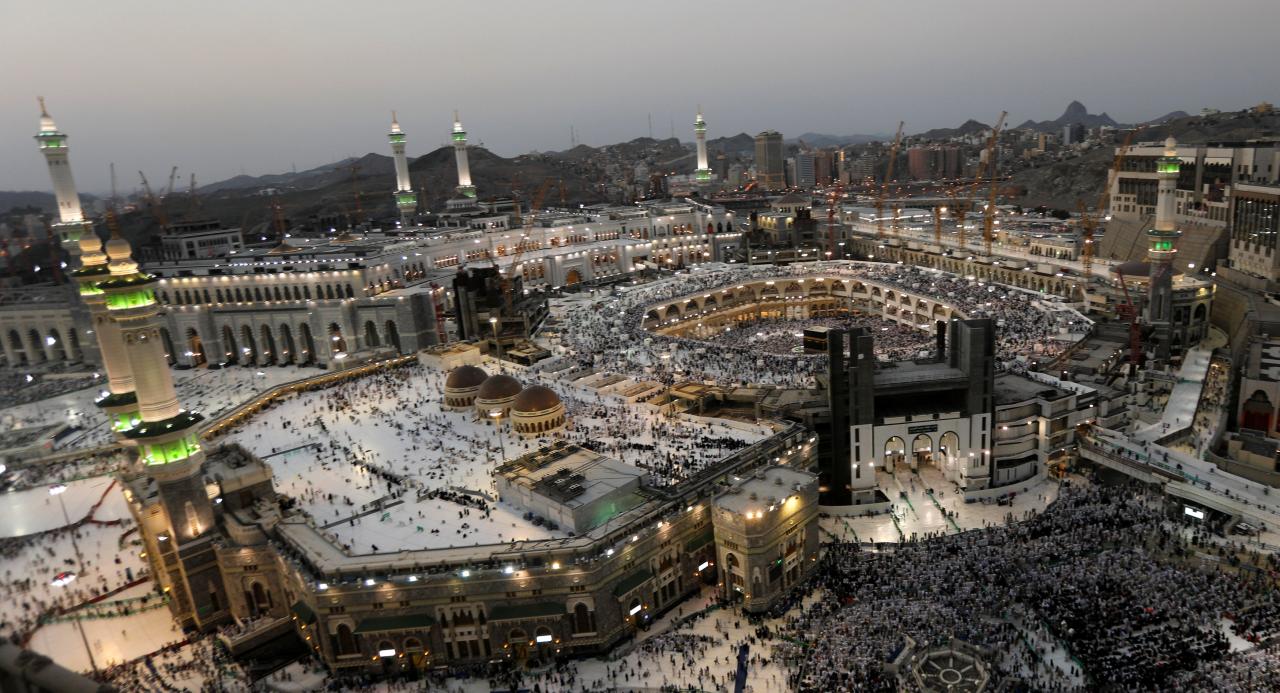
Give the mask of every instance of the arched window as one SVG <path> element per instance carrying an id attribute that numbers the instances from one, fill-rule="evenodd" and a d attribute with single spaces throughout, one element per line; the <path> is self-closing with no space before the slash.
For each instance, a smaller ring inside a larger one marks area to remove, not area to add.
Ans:
<path id="1" fill-rule="evenodd" d="M 336 630 L 335 638 L 336 649 L 339 655 L 358 654 L 357 646 L 351 628 L 346 624 L 340 624 Z"/>
<path id="2" fill-rule="evenodd" d="M 594 612 L 584 603 L 580 603 L 574 607 L 574 633 L 588 633 L 596 631 L 596 621 Z"/>

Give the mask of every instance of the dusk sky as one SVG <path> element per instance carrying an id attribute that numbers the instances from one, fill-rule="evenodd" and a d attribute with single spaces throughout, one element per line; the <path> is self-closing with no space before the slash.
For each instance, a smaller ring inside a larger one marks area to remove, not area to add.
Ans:
<path id="1" fill-rule="evenodd" d="M 72 164 L 82 192 L 106 191 L 109 162 L 115 162 L 122 191 L 136 188 L 138 168 L 159 186 L 177 164 L 183 183 L 193 170 L 200 182 L 313 167 L 350 155 L 389 152 L 385 137 L 391 109 L 397 109 L 414 157 L 445 143 L 456 107 L 473 141 L 504 155 L 568 147 L 570 124 L 583 144 L 606 144 L 647 135 L 650 113 L 655 135 L 691 140 L 695 108 L 702 103 L 711 138 L 772 128 L 791 138 L 807 131 L 835 134 L 892 132 L 900 118 L 911 132 L 957 125 L 971 117 L 990 123 L 1005 108 L 1011 123 L 1057 117 L 1073 98 L 1124 123 L 1152 118 L 1173 110 L 1238 109 L 1266 100 L 1280 102 L 1275 70 L 1280 53 L 1278 0 L 1078 0 L 1074 2 L 909 0 L 751 2 L 585 1 L 364 2 L 320 0 L 222 0 L 206 3 L 74 0 L 55 3 L 5 0 L 0 15 L 0 189 L 51 189 L 34 140 L 42 94 L 60 128 L 70 135 Z"/>

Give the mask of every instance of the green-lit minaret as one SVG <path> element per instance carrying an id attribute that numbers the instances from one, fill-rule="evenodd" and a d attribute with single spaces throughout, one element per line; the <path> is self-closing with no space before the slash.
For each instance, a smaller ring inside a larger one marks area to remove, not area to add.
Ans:
<path id="1" fill-rule="evenodd" d="M 406 137 L 399 124 L 394 111 L 393 111 L 390 131 L 388 137 L 393 152 L 397 183 L 397 188 L 394 194 L 397 208 L 400 214 L 402 227 L 410 225 L 413 215 L 417 212 L 418 197 L 416 192 L 412 190 L 405 151 Z"/>

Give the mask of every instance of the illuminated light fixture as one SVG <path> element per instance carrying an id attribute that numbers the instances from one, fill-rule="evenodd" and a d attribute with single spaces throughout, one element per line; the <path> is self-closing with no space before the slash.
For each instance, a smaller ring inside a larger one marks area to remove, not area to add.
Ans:
<path id="1" fill-rule="evenodd" d="M 536 635 L 536 643 L 550 643 L 553 639 L 553 635 Z"/>
<path id="2" fill-rule="evenodd" d="M 364 582 L 364 586 L 370 587 L 374 585 L 376 581 L 372 578 L 367 578 Z"/>
<path id="3" fill-rule="evenodd" d="M 704 561 L 698 566 L 697 570 L 700 572 L 704 570 L 709 567 L 710 563 L 708 561 Z"/>
<path id="4" fill-rule="evenodd" d="M 327 590 L 329 587 L 328 583 L 321 582 L 317 584 L 317 589 L 321 591 Z"/>
<path id="5" fill-rule="evenodd" d="M 378 651 L 379 657 L 392 657 L 396 655 L 396 649 L 383 649 Z"/>
<path id="6" fill-rule="evenodd" d="M 633 616 L 637 614 L 642 609 L 642 605 L 636 605 L 630 609 L 629 614 Z"/>

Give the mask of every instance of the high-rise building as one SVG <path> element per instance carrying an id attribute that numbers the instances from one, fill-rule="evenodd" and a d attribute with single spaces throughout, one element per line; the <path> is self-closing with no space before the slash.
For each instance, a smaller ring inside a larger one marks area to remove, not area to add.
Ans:
<path id="1" fill-rule="evenodd" d="M 456 192 L 459 197 L 476 198 L 476 190 L 471 180 L 467 149 L 467 135 L 455 110 L 455 119 L 453 127 L 452 138 L 454 145 L 456 158 L 458 181 Z"/>
<path id="2" fill-rule="evenodd" d="M 786 184 L 783 151 L 782 135 L 775 131 L 770 130 L 759 133 L 755 138 L 755 159 L 756 177 L 759 187 L 768 190 L 775 190 L 784 188 Z"/>
<path id="3" fill-rule="evenodd" d="M 397 186 L 394 194 L 397 208 L 400 214 L 402 225 L 408 226 L 417 208 L 417 193 L 412 189 L 405 150 L 406 142 L 406 137 L 399 124 L 394 111 L 393 111 L 390 131 L 388 136 L 393 152 L 397 182 Z"/>
<path id="4" fill-rule="evenodd" d="M 795 177 L 794 182 L 795 186 L 806 189 L 813 188 L 816 184 L 816 180 L 815 157 L 813 153 L 807 152 L 799 152 L 794 159 Z"/>

